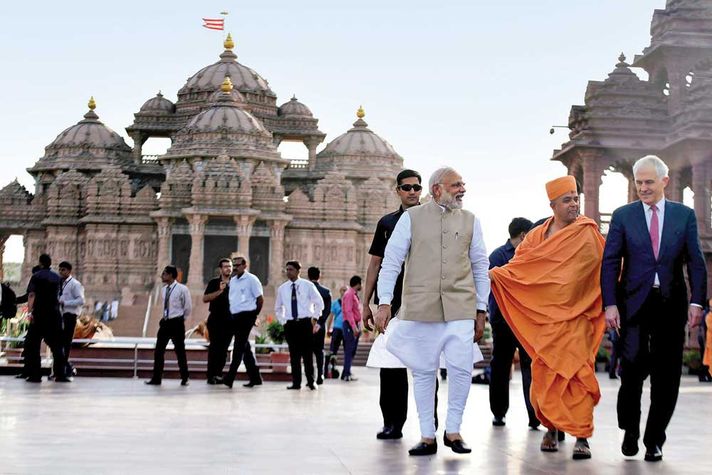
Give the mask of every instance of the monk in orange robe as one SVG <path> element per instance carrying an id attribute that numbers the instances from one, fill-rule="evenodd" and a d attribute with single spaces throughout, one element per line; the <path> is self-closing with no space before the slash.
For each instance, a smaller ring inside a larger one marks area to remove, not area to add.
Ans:
<path id="1" fill-rule="evenodd" d="M 557 451 L 558 434 L 569 433 L 577 438 L 573 454 L 573 459 L 584 459 L 592 457 L 587 439 L 593 434 L 593 410 L 601 396 L 595 373 L 595 358 L 605 330 L 605 319 L 599 282 L 602 257 L 605 242 L 594 220 L 579 215 L 579 198 L 574 177 L 568 176 L 547 183 L 546 188 L 554 216 L 528 233 L 525 239 L 517 248 L 514 258 L 506 265 L 490 271 L 492 291 L 509 325 L 532 359 L 531 402 L 538 418 L 548 430 L 542 441 L 541 450 L 550 452 Z"/>

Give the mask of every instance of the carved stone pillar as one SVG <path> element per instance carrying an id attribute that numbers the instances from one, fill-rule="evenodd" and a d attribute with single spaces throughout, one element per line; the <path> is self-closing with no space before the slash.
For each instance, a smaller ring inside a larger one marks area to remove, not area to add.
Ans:
<path id="1" fill-rule="evenodd" d="M 711 210 L 708 165 L 702 162 L 699 162 L 692 165 L 692 187 L 694 194 L 694 208 L 698 226 L 698 233 L 701 235 L 708 235 L 710 232 L 710 214 Z"/>
<path id="2" fill-rule="evenodd" d="M 238 254 L 244 256 L 248 261 L 250 260 L 249 249 L 249 241 L 256 216 L 242 215 L 240 216 L 235 216 L 234 219 L 237 226 L 238 246 Z"/>
<path id="3" fill-rule="evenodd" d="M 156 218 L 158 239 L 157 262 L 157 272 L 159 276 L 160 273 L 165 266 L 171 263 L 171 257 L 170 252 L 171 248 L 172 228 L 172 219 L 167 217 Z"/>
<path id="4" fill-rule="evenodd" d="M 142 146 L 147 139 L 141 132 L 134 132 L 130 135 L 134 143 L 134 147 L 132 151 L 132 155 L 135 163 L 140 164 L 142 160 Z"/>
<path id="5" fill-rule="evenodd" d="M 304 140 L 303 143 L 307 147 L 308 151 L 308 166 L 309 170 L 314 170 L 316 163 L 316 148 L 320 142 L 317 138 L 311 137 Z"/>
<path id="6" fill-rule="evenodd" d="M 4 280 L 4 259 L 5 243 L 9 237 L 10 236 L 0 235 L 0 281 Z"/>
<path id="7" fill-rule="evenodd" d="M 287 222 L 285 221 L 272 221 L 270 224 L 270 258 L 269 279 L 269 283 L 275 286 L 279 285 L 283 279 L 284 257 L 284 232 Z"/>
<path id="8" fill-rule="evenodd" d="M 584 214 L 588 217 L 594 220 L 600 225 L 599 191 L 604 170 L 604 167 L 599 154 L 595 152 L 591 153 L 587 153 L 583 158 L 583 192 L 585 196 L 585 207 Z"/>
<path id="9" fill-rule="evenodd" d="M 193 291 L 201 291 L 204 285 L 203 273 L 204 253 L 204 237 L 205 227 L 207 220 L 207 216 L 198 214 L 188 216 L 191 240 L 191 250 L 189 260 L 189 270 L 187 282 L 187 286 Z"/>
<path id="10" fill-rule="evenodd" d="M 677 170 L 669 170 L 669 182 L 666 188 L 666 196 L 669 200 L 678 202 L 682 202 L 683 198 L 682 193 L 683 193 L 681 183 L 681 171 Z"/>

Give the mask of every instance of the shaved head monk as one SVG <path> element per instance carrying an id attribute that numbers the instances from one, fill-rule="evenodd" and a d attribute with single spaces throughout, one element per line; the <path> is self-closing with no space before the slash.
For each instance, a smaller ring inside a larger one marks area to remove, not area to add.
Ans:
<path id="1" fill-rule="evenodd" d="M 547 429 L 541 444 L 541 451 L 553 452 L 558 450 L 558 442 L 566 432 L 577 438 L 573 453 L 573 459 L 586 459 L 592 457 L 587 439 L 593 434 L 593 410 L 600 398 L 599 386 L 594 373 L 595 357 L 605 329 L 605 322 L 599 280 L 604 241 L 594 220 L 579 215 L 579 198 L 574 177 L 566 176 L 547 183 L 546 188 L 553 216 L 529 232 L 508 265 L 490 270 L 492 291 L 509 325 L 532 359 L 531 402 L 538 418 Z"/>

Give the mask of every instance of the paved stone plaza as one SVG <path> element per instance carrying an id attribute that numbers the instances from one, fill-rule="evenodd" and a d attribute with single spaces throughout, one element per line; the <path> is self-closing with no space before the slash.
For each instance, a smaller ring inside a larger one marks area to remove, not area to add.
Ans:
<path id="1" fill-rule="evenodd" d="M 601 378 L 603 398 L 596 412 L 596 433 L 591 442 L 594 458 L 589 461 L 571 461 L 572 438 L 567 440 L 558 454 L 543 454 L 537 449 L 543 432 L 527 430 L 518 373 L 512 385 L 512 406 L 505 429 L 491 427 L 486 386 L 473 385 L 462 432 L 475 451 L 469 456 L 456 455 L 440 444 L 437 456 L 413 459 L 406 451 L 419 438 L 414 403 L 401 441 L 379 442 L 374 437 L 381 420 L 378 405 L 378 372 L 358 367 L 359 382 L 327 381 L 317 393 L 285 391 L 286 383 L 268 383 L 251 391 L 238 385 L 232 391 L 194 380 L 189 388 L 180 387 L 177 380 L 165 380 L 162 388 L 146 387 L 141 380 L 110 378 L 79 378 L 71 385 L 44 382 L 38 386 L 6 376 L 0 377 L 0 474 L 118 473 L 174 473 L 209 474 L 231 473 L 404 474 L 478 473 L 483 474 L 625 474 L 712 473 L 709 443 L 712 438 L 712 385 L 701 385 L 696 378 L 684 378 L 677 411 L 669 429 L 664 462 L 654 465 L 642 461 L 642 454 L 627 462 L 619 451 L 621 437 L 615 423 L 615 398 L 618 382 Z M 446 405 L 441 402 L 440 413 L 444 421 Z M 441 388 L 441 398 L 446 399 L 446 387 Z"/>

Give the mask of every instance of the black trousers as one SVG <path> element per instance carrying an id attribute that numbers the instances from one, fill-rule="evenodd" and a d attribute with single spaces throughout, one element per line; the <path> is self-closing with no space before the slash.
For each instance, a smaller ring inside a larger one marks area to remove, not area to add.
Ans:
<path id="1" fill-rule="evenodd" d="M 24 368 L 23 372 L 26 377 L 35 378 L 41 378 L 41 357 L 40 352 L 43 339 L 52 352 L 53 356 L 53 373 L 56 378 L 62 378 L 66 376 L 66 360 L 62 338 L 62 323 L 61 316 L 58 311 L 45 314 L 35 314 L 25 339 L 24 360 Z"/>
<path id="2" fill-rule="evenodd" d="M 531 359 L 504 319 L 495 321 L 492 325 L 493 335 L 493 353 L 490 365 L 491 369 L 489 392 L 490 409 L 493 415 L 498 418 L 504 418 L 509 408 L 509 385 L 511 368 L 515 351 L 519 350 L 523 392 L 530 427 L 536 427 L 540 425 L 530 401 L 531 371 Z"/>
<path id="3" fill-rule="evenodd" d="M 380 393 L 379 402 L 383 418 L 383 423 L 384 427 L 391 427 L 397 431 L 401 431 L 404 424 L 407 418 L 408 404 L 408 377 L 406 368 L 380 368 Z"/>
<path id="4" fill-rule="evenodd" d="M 73 338 L 77 320 L 77 315 L 72 313 L 64 313 L 62 317 L 63 319 L 62 342 L 66 364 L 66 374 L 71 375 L 73 370 L 73 366 L 69 361 L 69 357 Z"/>
<path id="5" fill-rule="evenodd" d="M 293 385 L 297 386 L 301 386 L 302 378 L 301 361 L 303 361 L 308 384 L 314 384 L 314 372 L 312 344 L 313 338 L 311 319 L 307 318 L 302 319 L 290 320 L 285 324 L 285 336 L 287 341 L 290 354 L 290 359 Z"/>
<path id="6" fill-rule="evenodd" d="M 408 403 L 408 381 L 407 368 L 380 368 L 380 388 L 379 403 L 382 414 L 384 427 L 392 427 L 395 431 L 400 432 L 407 419 Z M 439 423 L 437 414 L 438 400 L 439 381 L 436 376 L 436 389 L 434 401 L 434 410 L 435 424 L 437 429 Z"/>
<path id="7" fill-rule="evenodd" d="M 224 379 L 228 382 L 233 382 L 236 376 L 237 371 L 244 358 L 245 365 L 250 381 L 257 383 L 262 381 L 261 376 L 249 343 L 249 335 L 256 321 L 257 315 L 257 311 L 249 311 L 231 315 L 230 323 L 231 333 L 235 337 L 232 359 L 228 373 Z"/>
<path id="8" fill-rule="evenodd" d="M 209 334 L 210 341 L 208 349 L 207 374 L 207 378 L 222 377 L 222 373 L 227 359 L 228 348 L 233 335 L 230 330 L 230 326 L 227 318 L 211 315 L 208 319 L 207 325 Z"/>
<path id="9" fill-rule="evenodd" d="M 641 399 L 643 382 L 649 374 L 651 379 L 650 407 L 643 441 L 646 447 L 662 446 L 666 439 L 665 431 L 674 411 L 678 397 L 685 335 L 685 315 L 680 305 L 674 305 L 664 299 L 658 289 L 653 289 L 640 310 L 634 317 L 622 325 L 621 340 L 621 386 L 618 394 L 617 409 L 619 428 L 638 436 L 641 416 Z"/>
<path id="10" fill-rule="evenodd" d="M 325 328 L 321 327 L 318 332 L 313 334 L 313 353 L 316 360 L 316 366 L 319 377 L 323 377 L 325 365 L 324 355 L 324 351 L 325 335 L 326 331 Z"/>
<path id="11" fill-rule="evenodd" d="M 169 340 L 173 342 L 175 354 L 178 362 L 181 379 L 188 379 L 189 375 L 185 345 L 185 326 L 183 317 L 175 317 L 177 318 L 163 319 L 160 321 L 155 350 L 154 355 L 154 362 L 153 381 L 161 381 L 164 367 L 165 357 L 165 351 Z"/>

